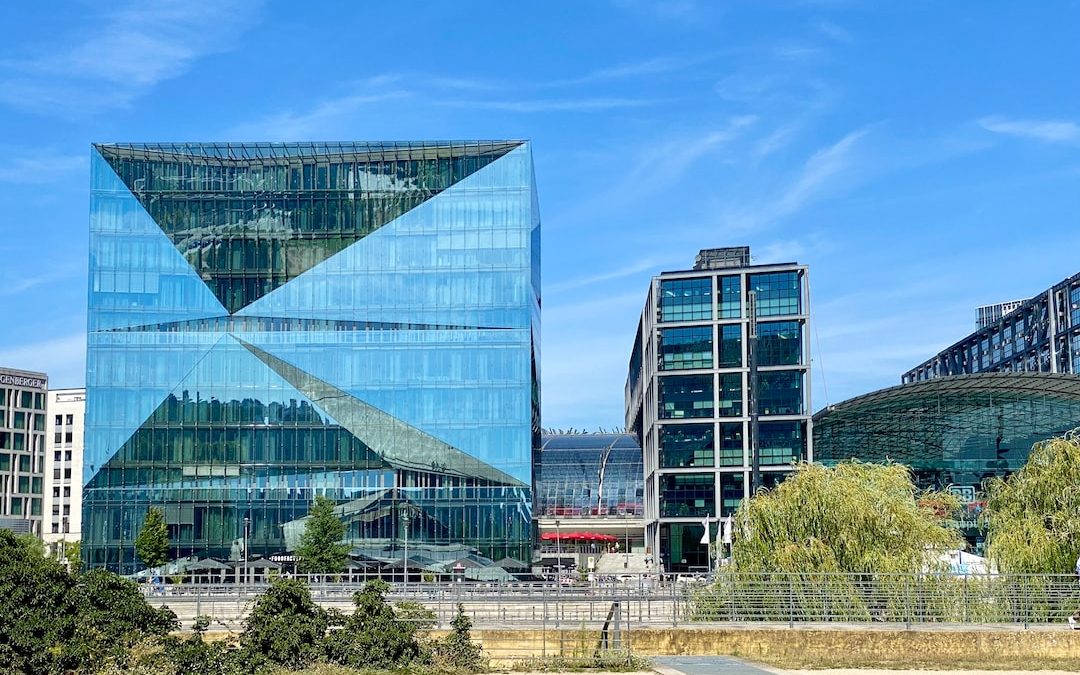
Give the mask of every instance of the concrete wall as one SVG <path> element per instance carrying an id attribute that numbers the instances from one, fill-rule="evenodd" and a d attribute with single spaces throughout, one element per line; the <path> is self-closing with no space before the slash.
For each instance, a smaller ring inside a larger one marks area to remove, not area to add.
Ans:
<path id="1" fill-rule="evenodd" d="M 1028 630 L 1013 628 L 920 628 L 908 630 L 848 626 L 840 628 L 774 627 L 721 628 L 635 629 L 628 635 L 610 635 L 613 646 L 626 645 L 637 655 L 729 655 L 775 663 L 815 663 L 838 666 L 847 663 L 869 663 L 907 665 L 923 663 L 1010 662 L 1037 659 L 1041 661 L 1080 660 L 1080 631 L 1069 631 L 1065 625 Z M 601 638 L 598 630 L 489 630 L 473 630 L 473 638 L 482 644 L 490 657 L 497 660 L 546 655 L 583 656 L 592 653 Z"/>

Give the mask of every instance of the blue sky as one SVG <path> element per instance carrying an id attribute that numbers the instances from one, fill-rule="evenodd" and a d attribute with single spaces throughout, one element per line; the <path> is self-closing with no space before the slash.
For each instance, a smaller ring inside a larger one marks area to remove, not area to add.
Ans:
<path id="1" fill-rule="evenodd" d="M 89 144 L 95 141 L 531 138 L 543 217 L 543 386 L 545 427 L 621 427 L 626 361 L 648 281 L 657 271 L 689 267 L 698 248 L 750 244 L 757 263 L 796 260 L 810 265 L 813 310 L 814 408 L 899 381 L 900 373 L 971 331 L 978 304 L 1030 296 L 1080 270 L 1080 4 L 1073 2 L 748 2 L 646 1 L 306 3 L 218 0 L 214 2 L 2 3 L 0 14 L 0 365 L 48 371 L 54 386 L 81 386 L 84 362 Z"/>

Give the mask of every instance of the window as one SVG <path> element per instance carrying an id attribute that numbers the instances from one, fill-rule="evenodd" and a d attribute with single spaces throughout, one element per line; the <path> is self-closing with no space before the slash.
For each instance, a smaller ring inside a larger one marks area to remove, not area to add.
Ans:
<path id="1" fill-rule="evenodd" d="M 70 479 L 71 477 L 71 468 L 66 468 L 68 469 L 64 469 L 63 474 L 64 479 Z"/>
<path id="2" fill-rule="evenodd" d="M 720 374 L 720 398 L 718 416 L 723 417 L 737 417 L 742 415 L 742 399 L 743 393 L 741 373 Z"/>
<path id="3" fill-rule="evenodd" d="M 65 432 L 64 442 L 68 444 L 72 443 L 73 439 L 73 432 L 69 431 Z"/>
<path id="4" fill-rule="evenodd" d="M 733 514 L 738 509 L 744 494 L 744 473 L 722 473 L 720 476 L 721 508 L 720 517 L 726 517 Z"/>
<path id="5" fill-rule="evenodd" d="M 59 531 L 59 523 L 53 521 L 52 526 L 52 533 L 58 533 Z"/>
<path id="6" fill-rule="evenodd" d="M 677 425 L 664 425 L 660 430 L 659 464 L 662 468 L 700 467 L 712 467 L 714 463 L 713 424 L 679 424 Z"/>
<path id="7" fill-rule="evenodd" d="M 720 422 L 719 466 L 741 466 L 744 462 L 743 424 L 739 422 Z"/>
<path id="8" fill-rule="evenodd" d="M 63 497 L 67 498 L 71 496 L 71 489 L 69 486 L 65 486 L 62 491 L 63 495 Z"/>
<path id="9" fill-rule="evenodd" d="M 71 450 L 67 450 L 65 451 L 64 452 L 64 461 L 71 461 L 72 459 L 72 452 Z"/>
<path id="10" fill-rule="evenodd" d="M 10 470 L 11 466 L 11 456 L 7 453 L 0 453 L 0 472 L 5 472 Z"/>
<path id="11" fill-rule="evenodd" d="M 23 515 L 23 498 L 17 497 L 11 497 L 11 515 Z"/>
<path id="12" fill-rule="evenodd" d="M 757 356 L 759 366 L 800 365 L 802 360 L 801 347 L 801 322 L 788 321 L 790 322 L 773 322 L 759 323 L 758 328 Z"/>
<path id="13" fill-rule="evenodd" d="M 803 436 L 803 423 L 795 421 L 789 422 L 763 422 L 759 424 L 759 441 L 758 446 L 761 465 L 785 465 L 794 463 L 804 460 L 805 442 Z"/>
<path id="14" fill-rule="evenodd" d="M 713 375 L 701 375 L 664 376 L 660 378 L 659 417 L 667 419 L 709 417 L 713 416 Z"/>
<path id="15" fill-rule="evenodd" d="M 66 417 L 66 424 L 69 426 L 73 424 L 73 414 L 67 414 Z"/>
<path id="16" fill-rule="evenodd" d="M 61 451 L 54 451 L 54 461 L 57 462 L 61 461 Z"/>
<path id="17" fill-rule="evenodd" d="M 30 455 L 19 455 L 19 473 L 31 473 L 31 459 Z"/>
<path id="18" fill-rule="evenodd" d="M 748 279 L 749 290 L 756 291 L 756 315 L 760 317 L 799 314 L 801 309 L 801 297 L 799 276 L 797 272 L 776 272 L 750 275 Z"/>
<path id="19" fill-rule="evenodd" d="M 14 412 L 13 420 L 13 424 L 14 428 L 19 429 L 26 429 L 26 413 L 20 411 Z"/>
<path id="20" fill-rule="evenodd" d="M 719 318 L 742 318 L 741 303 L 741 279 L 737 276 L 731 277 L 719 277 L 719 283 L 718 300 Z"/>
<path id="21" fill-rule="evenodd" d="M 712 278 L 698 278 L 661 281 L 660 287 L 660 321 L 665 322 L 703 320 L 708 320 L 712 318 Z"/>
<path id="22" fill-rule="evenodd" d="M 741 324 L 735 324 L 733 325 L 722 325 L 718 327 L 720 333 L 719 366 L 723 368 L 730 367 L 742 367 L 742 329 Z"/>
<path id="23" fill-rule="evenodd" d="M 710 473 L 700 474 L 669 474 L 661 477 L 660 501 L 661 515 L 665 517 L 701 517 L 713 515 L 715 504 L 715 489 L 714 474 Z"/>
<path id="24" fill-rule="evenodd" d="M 62 415 L 56 415 L 55 418 L 54 423 L 55 421 L 55 426 L 62 426 Z"/>
<path id="25" fill-rule="evenodd" d="M 803 413 L 803 394 L 802 390 L 803 374 L 799 371 L 774 371 L 770 372 L 758 372 L 758 412 L 762 415 L 795 415 Z"/>
<path id="26" fill-rule="evenodd" d="M 54 488 L 53 486 L 53 497 L 55 498 L 59 498 L 60 496 L 60 488 L 59 486 L 55 486 Z"/>
<path id="27" fill-rule="evenodd" d="M 25 391 L 21 391 L 21 407 L 29 409 L 33 409 L 33 392 Z"/>
<path id="28" fill-rule="evenodd" d="M 663 329 L 659 331 L 660 370 L 668 370 L 703 368 L 712 368 L 712 351 L 713 333 L 712 326 L 699 326 L 694 327 Z"/>

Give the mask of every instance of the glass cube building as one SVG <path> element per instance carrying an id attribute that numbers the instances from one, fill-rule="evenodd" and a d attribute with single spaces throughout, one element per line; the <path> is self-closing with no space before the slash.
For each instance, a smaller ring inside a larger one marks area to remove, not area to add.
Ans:
<path id="1" fill-rule="evenodd" d="M 539 217 L 529 144 L 521 141 L 256 144 L 98 144 L 92 148 L 92 177 L 83 552 L 87 564 L 129 573 L 141 568 L 132 546 L 148 507 L 164 508 L 172 556 L 239 557 L 247 524 L 249 557 L 293 550 L 316 494 L 334 499 L 352 545 L 393 555 L 408 537 L 411 551 L 468 548 L 483 556 L 528 559 L 531 535 L 532 456 L 539 443 Z"/>

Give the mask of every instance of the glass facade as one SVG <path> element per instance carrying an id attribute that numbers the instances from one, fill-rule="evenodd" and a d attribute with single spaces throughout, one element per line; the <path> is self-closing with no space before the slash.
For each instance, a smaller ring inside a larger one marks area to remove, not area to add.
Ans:
<path id="1" fill-rule="evenodd" d="M 712 281 L 710 277 L 694 279 L 683 279 L 662 281 L 660 285 L 660 308 L 661 320 L 665 322 L 708 320 L 712 319 Z"/>
<path id="2" fill-rule="evenodd" d="M 670 419 L 712 417 L 714 408 L 713 374 L 693 375 L 667 376 L 660 378 L 660 417 Z"/>
<path id="3" fill-rule="evenodd" d="M 88 564 L 128 573 L 140 567 L 131 547 L 149 505 L 164 508 L 172 546 L 170 556 L 236 557 L 245 518 L 250 519 L 250 556 L 293 550 L 316 494 L 337 500 L 350 543 L 396 556 L 407 527 L 411 547 L 458 545 L 495 558 L 529 556 L 533 448 L 539 444 L 539 221 L 529 146 L 520 142 L 456 142 L 452 143 L 232 144 L 97 145 L 92 152 L 91 244 L 83 549 Z"/>
<path id="4" fill-rule="evenodd" d="M 699 544 L 703 518 L 717 526 L 715 519 L 731 514 L 749 491 L 775 484 L 789 474 L 796 462 L 813 459 L 808 389 L 810 380 L 809 345 L 804 343 L 808 323 L 807 268 L 797 263 L 751 264 L 748 246 L 701 250 L 692 270 L 665 272 L 653 280 L 638 324 L 625 389 L 625 424 L 642 442 L 646 471 L 645 511 L 646 543 L 656 549 L 666 571 L 687 571 L 708 566 L 708 550 Z M 754 296 L 754 314 L 749 313 L 751 292 Z"/>
<path id="5" fill-rule="evenodd" d="M 659 343 L 661 362 L 660 366 L 662 370 L 666 370 L 711 368 L 713 363 L 712 354 L 713 333 L 712 326 L 695 326 L 691 327 L 664 329 L 660 330 Z"/>
<path id="6" fill-rule="evenodd" d="M 660 491 L 660 511 L 664 517 L 702 517 L 715 515 L 715 479 L 713 473 L 677 473 L 662 476 Z"/>
<path id="7" fill-rule="evenodd" d="M 983 539 L 977 520 L 986 479 L 1005 476 L 1025 466 L 1033 444 L 1080 427 L 1080 378 L 1070 374 L 1028 373 L 986 373 L 975 375 L 941 377 L 876 391 L 828 407 L 813 416 L 814 459 L 828 465 L 852 458 L 869 462 L 898 462 L 910 466 L 919 487 L 952 490 L 968 504 L 963 525 L 970 539 L 978 545 Z"/>
<path id="8" fill-rule="evenodd" d="M 801 299 L 800 276 L 797 272 L 791 271 L 749 274 L 749 290 L 756 291 L 756 312 L 759 317 L 787 315 L 797 315 L 801 313 Z"/>
<path id="9" fill-rule="evenodd" d="M 535 469 L 537 517 L 599 518 L 629 515 L 640 516 L 643 509 L 643 466 L 641 448 L 632 434 L 572 433 L 568 434 L 544 434 Z"/>
<path id="10" fill-rule="evenodd" d="M 1080 373 L 1080 274 L 1076 274 L 1028 300 L 1004 303 L 979 309 L 1001 309 L 985 317 L 980 311 L 979 329 L 901 376 L 903 383 L 911 383 L 946 376 L 992 372 Z"/>
<path id="11" fill-rule="evenodd" d="M 660 426 L 659 463 L 662 468 L 712 467 L 714 463 L 713 424 L 680 424 Z"/>

